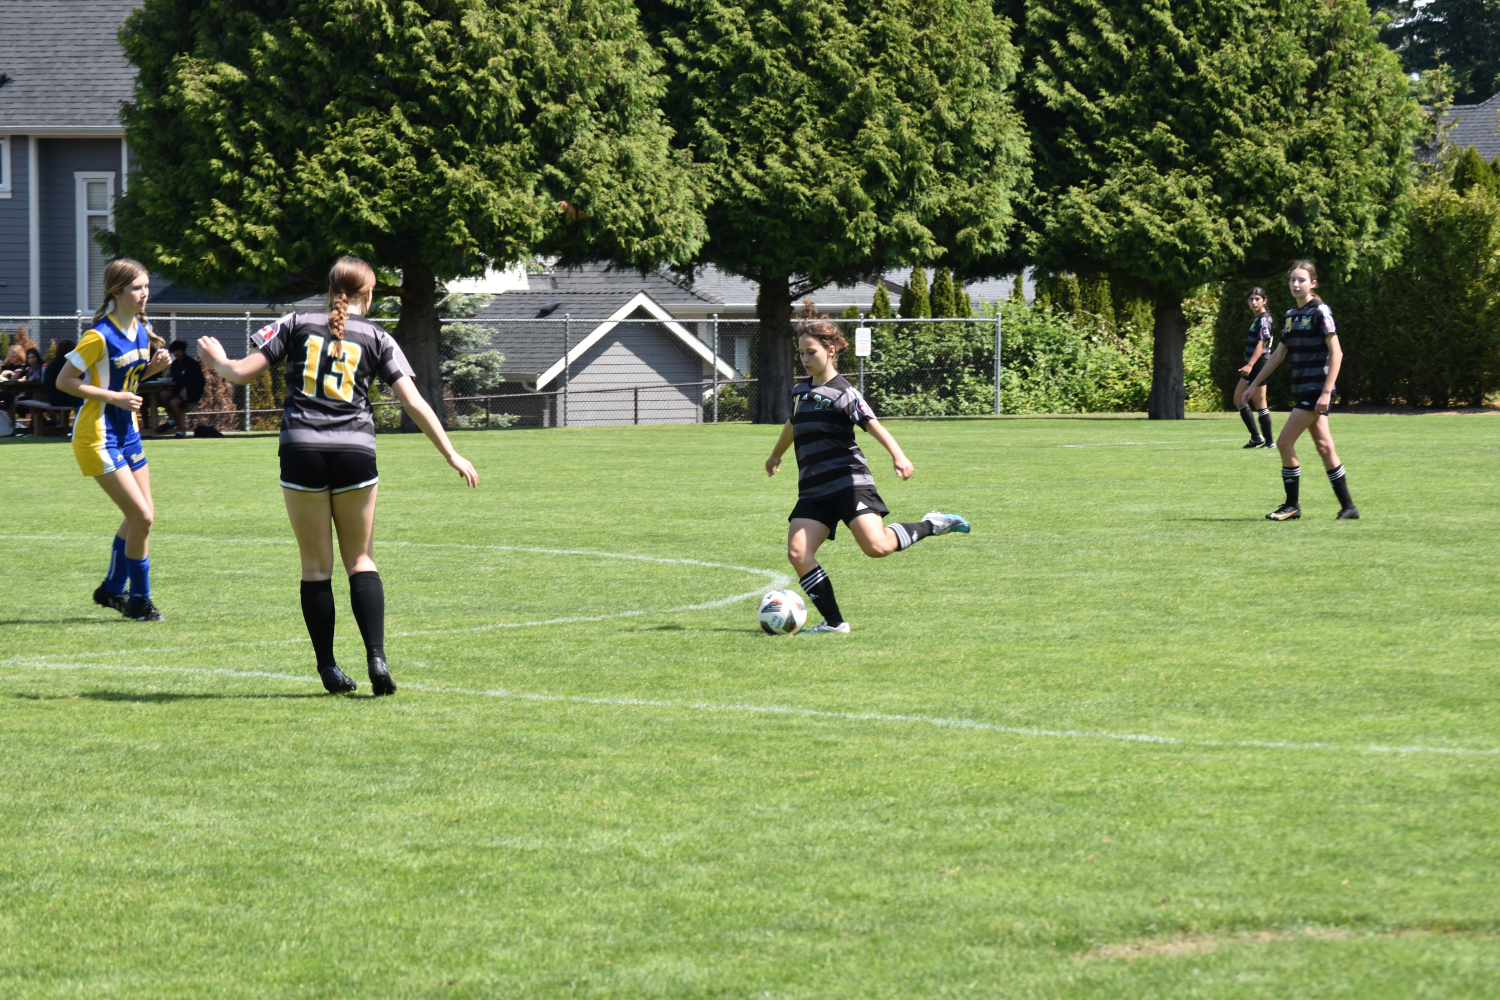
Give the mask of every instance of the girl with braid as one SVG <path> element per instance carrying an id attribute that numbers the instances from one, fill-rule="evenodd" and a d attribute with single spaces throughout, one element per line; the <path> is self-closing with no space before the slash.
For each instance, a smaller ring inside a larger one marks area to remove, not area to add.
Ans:
<path id="1" fill-rule="evenodd" d="M 1351 498 L 1345 471 L 1336 453 L 1327 417 L 1343 358 L 1332 310 L 1316 295 L 1317 271 L 1311 261 L 1297 260 L 1288 271 L 1288 283 L 1297 305 L 1286 313 L 1282 339 L 1263 371 L 1251 379 L 1246 395 L 1252 394 L 1289 354 L 1292 363 L 1291 380 L 1293 408 L 1278 439 L 1286 503 L 1266 515 L 1268 520 L 1283 521 L 1301 518 L 1299 498 L 1301 469 L 1294 445 L 1304 430 L 1309 431 L 1340 505 L 1336 519 L 1358 519 L 1360 515 Z"/>
<path id="2" fill-rule="evenodd" d="M 368 675 L 375 696 L 394 694 L 395 686 L 384 656 L 384 589 L 371 551 L 378 480 L 375 431 L 368 390 L 376 374 L 390 386 L 408 414 L 471 488 L 478 483 L 473 465 L 456 452 L 436 416 L 414 385 L 413 371 L 400 348 L 385 330 L 365 318 L 377 280 L 371 267 L 361 259 L 342 256 L 329 274 L 327 313 L 290 313 L 261 329 L 251 340 L 256 350 L 242 360 L 230 361 L 218 340 L 207 336 L 199 340 L 200 355 L 226 380 L 245 385 L 274 363 L 284 362 L 287 390 L 280 437 L 280 485 L 301 558 L 301 604 L 323 685 L 331 693 L 352 692 L 358 685 L 338 668 L 333 655 L 335 607 L 332 589 L 333 549 L 331 526 L 337 526 L 340 555 L 349 580 L 351 605 L 366 648 Z"/>
<path id="3" fill-rule="evenodd" d="M 850 625 L 843 619 L 830 579 L 815 557 L 822 542 L 834 539 L 838 523 L 843 520 L 866 556 L 880 558 L 904 550 L 927 536 L 970 531 L 970 524 L 961 515 L 930 512 L 921 521 L 884 525 L 883 516 L 889 511 L 877 492 L 864 456 L 855 439 L 855 427 L 865 430 L 890 453 L 896 474 L 905 481 L 915 470 L 891 434 L 882 426 L 860 392 L 836 371 L 837 356 L 848 344 L 834 323 L 806 324 L 799 338 L 799 356 L 810 377 L 793 389 L 793 412 L 765 463 L 767 474 L 774 477 L 788 448 L 794 445 L 799 473 L 799 498 L 789 517 L 787 555 L 808 598 L 824 616 L 824 621 L 805 633 L 849 633 Z"/>
<path id="4" fill-rule="evenodd" d="M 114 539 L 107 576 L 93 594 L 94 602 L 138 621 L 164 621 L 151 598 L 148 541 L 155 514 L 150 479 L 136 417 L 143 400 L 136 392 L 139 383 L 166 368 L 172 359 L 145 317 L 150 285 L 147 269 L 134 259 L 122 258 L 107 264 L 103 274 L 104 301 L 95 314 L 93 326 L 69 353 L 55 383 L 59 390 L 82 399 L 74 424 L 73 453 L 83 475 L 94 478 L 125 516 Z"/>

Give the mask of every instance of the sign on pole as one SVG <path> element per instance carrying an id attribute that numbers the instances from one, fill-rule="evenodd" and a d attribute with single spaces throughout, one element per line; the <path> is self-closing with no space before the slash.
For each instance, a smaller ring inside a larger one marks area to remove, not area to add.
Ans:
<path id="1" fill-rule="evenodd" d="M 871 352 L 871 328 L 862 326 L 855 329 L 855 352 L 856 356 L 861 358 L 870 356 Z"/>

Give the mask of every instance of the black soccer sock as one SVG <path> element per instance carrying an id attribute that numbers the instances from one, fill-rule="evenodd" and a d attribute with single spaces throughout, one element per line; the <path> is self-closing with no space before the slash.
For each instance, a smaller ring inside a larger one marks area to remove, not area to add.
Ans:
<path id="1" fill-rule="evenodd" d="M 1330 483 L 1341 505 L 1341 509 L 1347 509 L 1354 506 L 1351 498 L 1344 467 L 1340 465 L 1327 473 Z"/>
<path id="2" fill-rule="evenodd" d="M 1238 407 L 1239 413 L 1252 438 L 1258 438 L 1261 436 L 1257 429 L 1254 416 L 1250 405 L 1247 403 Z"/>
<path id="3" fill-rule="evenodd" d="M 927 537 L 933 533 L 933 525 L 926 520 L 917 522 L 892 523 L 889 527 L 897 538 L 898 546 L 898 551 L 903 551 L 923 538 Z"/>
<path id="4" fill-rule="evenodd" d="M 1286 493 L 1286 504 L 1292 506 L 1298 506 L 1301 469 L 1298 465 L 1297 467 L 1283 467 L 1281 471 L 1284 486 Z"/>
<path id="5" fill-rule="evenodd" d="M 334 665 L 333 643 L 335 630 L 335 604 L 330 580 L 301 582 L 301 602 L 304 619 L 314 650 L 318 667 Z"/>
<path id="6" fill-rule="evenodd" d="M 383 645 L 385 605 L 382 581 L 377 571 L 366 571 L 352 574 L 349 578 L 351 602 L 354 615 L 366 647 L 367 657 L 384 657 Z"/>
<path id="7" fill-rule="evenodd" d="M 844 622 L 836 600 L 833 587 L 826 573 L 821 566 L 817 566 L 799 581 L 805 593 L 830 625 L 838 625 Z"/>
<path id="8" fill-rule="evenodd" d="M 1271 413 L 1268 408 L 1263 408 L 1258 411 L 1258 418 L 1261 431 L 1261 435 L 1265 441 L 1269 442 L 1273 440 L 1272 433 L 1272 424 Z"/>

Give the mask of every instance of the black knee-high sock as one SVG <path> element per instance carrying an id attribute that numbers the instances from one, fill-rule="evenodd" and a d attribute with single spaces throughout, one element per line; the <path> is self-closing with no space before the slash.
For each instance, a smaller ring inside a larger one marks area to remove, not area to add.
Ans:
<path id="1" fill-rule="evenodd" d="M 833 587 L 826 573 L 821 566 L 817 566 L 799 580 L 801 587 L 830 625 L 839 625 L 844 621 L 835 597 Z"/>
<path id="2" fill-rule="evenodd" d="M 1261 436 L 1256 426 L 1255 418 L 1250 405 L 1246 403 L 1238 407 L 1238 411 L 1252 438 L 1259 438 Z"/>
<path id="3" fill-rule="evenodd" d="M 354 615 L 367 650 L 367 657 L 384 657 L 383 647 L 385 606 L 382 582 L 378 572 L 367 571 L 353 574 L 349 577 L 351 602 Z"/>
<path id="4" fill-rule="evenodd" d="M 330 580 L 301 582 L 301 604 L 305 622 L 315 653 L 318 667 L 334 665 L 333 643 L 335 630 L 335 604 Z"/>
<path id="5" fill-rule="evenodd" d="M 1269 442 L 1273 440 L 1272 433 L 1272 424 L 1271 413 L 1268 408 L 1263 408 L 1258 411 L 1258 416 L 1262 439 Z"/>
<path id="6" fill-rule="evenodd" d="M 930 536 L 933 532 L 933 525 L 926 520 L 917 522 L 894 523 L 889 526 L 897 538 L 898 544 L 898 551 L 904 551 L 923 538 Z"/>
<path id="7" fill-rule="evenodd" d="M 1299 465 L 1298 467 L 1283 467 L 1281 471 L 1286 495 L 1286 504 L 1293 506 L 1299 506 L 1299 493 L 1301 469 Z"/>
<path id="8" fill-rule="evenodd" d="M 1344 467 L 1340 464 L 1338 467 L 1327 472 L 1331 485 L 1341 505 L 1341 509 L 1347 509 L 1354 506 L 1351 498 Z"/>

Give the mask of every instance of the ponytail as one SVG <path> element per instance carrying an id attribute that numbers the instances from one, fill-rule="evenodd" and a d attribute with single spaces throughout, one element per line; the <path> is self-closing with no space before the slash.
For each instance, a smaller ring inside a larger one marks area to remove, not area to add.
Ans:
<path id="1" fill-rule="evenodd" d="M 103 277 L 104 294 L 103 301 L 94 314 L 92 323 L 98 323 L 109 312 L 114 299 L 139 277 L 149 273 L 146 267 L 138 261 L 128 258 L 120 258 L 111 262 L 105 267 Z M 143 324 L 147 321 L 143 311 L 138 317 Z"/>
<path id="2" fill-rule="evenodd" d="M 333 339 L 341 343 L 343 339 L 351 296 L 362 296 L 373 289 L 375 282 L 375 274 L 369 264 L 363 260 L 352 256 L 342 256 L 335 262 L 329 273 L 328 295 L 329 299 L 328 328 Z M 337 357 L 341 355 L 341 345 L 330 345 L 330 356 Z"/>

